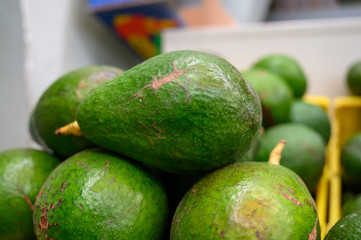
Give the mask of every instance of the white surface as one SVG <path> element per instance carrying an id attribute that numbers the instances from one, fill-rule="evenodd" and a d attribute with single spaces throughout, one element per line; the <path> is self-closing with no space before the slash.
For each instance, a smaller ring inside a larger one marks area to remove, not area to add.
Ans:
<path id="1" fill-rule="evenodd" d="M 308 80 L 308 85 L 307 94 L 318 95 L 325 95 L 332 98 L 338 96 L 348 94 L 347 87 L 345 83 L 345 75 L 351 63 L 361 58 L 360 44 L 361 42 L 361 18 L 345 18 L 341 19 L 305 20 L 281 22 L 268 22 L 257 24 L 243 24 L 236 28 L 222 29 L 214 29 L 208 28 L 188 30 L 184 29 L 170 30 L 163 33 L 162 46 L 162 51 L 166 52 L 185 49 L 205 51 L 213 53 L 223 57 L 239 69 L 242 70 L 249 68 L 257 59 L 271 53 L 284 53 L 294 57 L 300 64 L 303 69 Z"/>
<path id="2" fill-rule="evenodd" d="M 0 150 L 2 150 L 14 147 L 26 146 L 29 142 L 27 124 L 28 107 L 27 98 L 27 94 L 25 82 L 24 60 L 24 50 L 23 35 L 21 27 L 21 13 L 19 1 L 7 0 L 0 1 L 0 30 L 1 34 L 0 41 L 0 51 L 1 55 L 0 62 L 0 134 Z"/>

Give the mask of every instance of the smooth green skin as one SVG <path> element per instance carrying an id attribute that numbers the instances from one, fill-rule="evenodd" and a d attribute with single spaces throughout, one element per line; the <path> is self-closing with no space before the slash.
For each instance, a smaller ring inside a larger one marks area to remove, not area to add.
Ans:
<path id="1" fill-rule="evenodd" d="M 100 146 L 114 151 L 159 169 L 170 172 L 186 174 L 211 170 L 233 162 L 246 152 L 258 134 L 261 125 L 262 115 L 259 99 L 252 87 L 243 79 L 239 71 L 224 59 L 211 54 L 195 51 L 176 51 L 156 56 L 128 70 L 118 77 L 101 85 L 89 93 L 80 104 L 77 113 L 77 120 L 85 137 Z"/>
<path id="2" fill-rule="evenodd" d="M 347 81 L 347 86 L 351 94 L 361 96 L 361 61 L 356 61 L 358 62 L 353 63 L 349 69 L 348 68 L 347 75 L 346 79 Z"/>
<path id="3" fill-rule="evenodd" d="M 328 232 L 325 237 L 324 240 L 352 240 L 361 239 L 361 211 L 358 211 L 343 217 L 338 221 L 336 223 Z"/>
<path id="4" fill-rule="evenodd" d="M 80 68 L 65 74 L 51 84 L 45 91 L 37 103 L 32 112 L 29 125 L 31 135 L 36 142 L 40 145 L 51 150 L 56 154 L 64 158 L 66 158 L 82 150 L 96 146 L 85 138 L 76 136 L 66 135 L 55 135 L 55 130 L 67 124 L 76 120 L 76 113 L 79 103 L 89 91 L 97 86 L 101 83 L 110 79 L 122 73 L 122 70 L 114 67 L 106 66 L 89 66 Z"/>
<path id="5" fill-rule="evenodd" d="M 276 124 L 282 123 L 288 121 L 291 104 L 293 100 L 293 92 L 285 81 L 279 76 L 267 70 L 261 69 L 253 68 L 241 73 L 245 78 L 251 85 L 255 90 L 259 96 L 261 103 L 263 115 L 263 126 L 267 128 Z"/>
<path id="6" fill-rule="evenodd" d="M 127 159 L 101 149 L 88 149 L 80 152 L 67 159 L 52 172 L 44 184 L 37 198 L 34 214 L 34 221 L 35 231 L 38 240 L 44 240 L 55 239 L 59 240 L 78 239 L 85 239 L 89 240 L 96 239 L 160 239 L 164 233 L 168 211 L 167 197 L 164 187 L 159 180 L 139 165 Z"/>
<path id="7" fill-rule="evenodd" d="M 361 194 L 356 194 L 358 195 L 353 196 L 344 203 L 342 207 L 342 215 L 343 217 L 348 215 L 354 212 L 361 210 Z"/>
<path id="8" fill-rule="evenodd" d="M 306 125 L 310 127 L 319 133 L 322 137 L 326 145 L 329 141 L 331 133 L 331 127 L 330 120 L 326 112 L 320 107 L 313 104 L 307 103 L 300 99 L 297 99 L 292 102 L 291 108 L 289 116 L 289 121 L 294 123 L 298 123 Z"/>
<path id="9" fill-rule="evenodd" d="M 342 178 L 346 188 L 355 189 L 360 189 L 361 177 L 361 173 L 360 175 L 361 169 L 361 133 L 357 133 L 346 142 L 341 151 Z"/>
<path id="10" fill-rule="evenodd" d="M 316 131 L 305 125 L 296 123 L 284 123 L 272 127 L 265 131 L 265 134 L 263 135 L 260 149 L 254 159 L 256 161 L 266 161 L 271 152 L 278 142 L 283 139 L 287 141 L 282 152 L 281 166 L 282 165 L 289 168 L 297 173 L 303 180 L 309 189 L 311 193 L 315 193 L 320 177 L 321 177 L 325 161 L 325 144 L 321 136 Z"/>
<path id="11" fill-rule="evenodd" d="M 282 166 L 267 163 L 255 162 L 244 162 L 229 165 L 213 172 L 199 181 L 189 190 L 180 203 L 173 218 L 171 233 L 171 239 L 193 240 L 204 239 L 210 240 L 217 239 L 275 239 L 279 240 L 302 239 L 320 239 L 320 231 L 317 213 L 314 200 L 302 181 L 294 172 Z"/>
<path id="12" fill-rule="evenodd" d="M 58 158 L 46 152 L 34 149 L 24 148 L 17 148 L 0 152 L 0 238 L 3 240 L 35 239 L 32 216 L 34 211 L 31 208 L 35 201 L 36 196 L 48 176 L 51 172 L 60 162 Z"/>
<path id="13" fill-rule="evenodd" d="M 265 69 L 270 71 L 280 76 L 288 83 L 292 90 L 295 98 L 301 98 L 305 93 L 307 89 L 307 80 L 303 71 L 299 63 L 293 58 L 289 56 L 282 54 L 271 54 L 262 58 L 255 62 L 254 67 Z"/>

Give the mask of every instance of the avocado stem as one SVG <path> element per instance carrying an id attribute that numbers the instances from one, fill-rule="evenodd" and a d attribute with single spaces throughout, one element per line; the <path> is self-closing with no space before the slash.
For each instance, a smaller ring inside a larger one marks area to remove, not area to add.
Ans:
<path id="1" fill-rule="evenodd" d="M 82 136 L 83 134 L 77 121 L 74 121 L 64 126 L 57 129 L 56 128 L 55 134 L 58 135 L 67 135 Z"/>
<path id="2" fill-rule="evenodd" d="M 280 164 L 281 156 L 282 151 L 286 142 L 286 140 L 280 140 L 270 154 L 270 156 L 268 162 L 269 163 L 278 165 Z"/>

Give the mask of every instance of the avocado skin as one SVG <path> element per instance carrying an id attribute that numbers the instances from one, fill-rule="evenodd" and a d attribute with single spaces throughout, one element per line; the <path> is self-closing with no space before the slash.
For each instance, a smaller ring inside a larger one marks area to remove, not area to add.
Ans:
<path id="1" fill-rule="evenodd" d="M 196 51 L 176 51 L 156 56 L 128 70 L 123 74 L 115 79 L 101 85 L 89 93 L 80 104 L 77 113 L 77 120 L 84 136 L 99 146 L 106 148 L 165 171 L 186 174 L 211 170 L 233 162 L 246 152 L 258 134 L 260 128 L 262 116 L 259 98 L 251 86 L 243 78 L 237 69 L 225 60 L 214 55 Z"/>
<path id="2" fill-rule="evenodd" d="M 35 202 L 35 198 L 46 179 L 51 172 L 61 161 L 50 153 L 39 150 L 28 148 L 16 148 L 0 152 L 0 238 L 3 240 L 10 240 L 35 239 L 32 216 L 34 211 L 30 208 Z"/>
<path id="3" fill-rule="evenodd" d="M 116 154 L 100 149 L 88 149 L 77 153 L 60 164 L 49 176 L 42 188 L 37 198 L 34 214 L 34 221 L 35 231 L 38 240 L 56 239 L 60 240 L 71 239 L 85 239 L 89 240 L 96 239 L 161 239 L 165 229 L 168 211 L 167 198 L 164 187 L 160 181 L 138 164 Z"/>
<path id="4" fill-rule="evenodd" d="M 34 141 L 45 148 L 49 149 L 62 158 L 66 158 L 82 150 L 89 148 L 96 146 L 83 136 L 59 135 L 55 135 L 55 130 L 67 124 L 76 120 L 76 113 L 79 103 L 89 91 L 97 86 L 101 83 L 110 79 L 122 73 L 122 70 L 111 66 L 99 66 L 94 65 L 80 68 L 67 73 L 62 76 L 52 83 L 44 92 L 37 103 L 31 114 L 29 126 L 31 135 Z"/>
<path id="5" fill-rule="evenodd" d="M 325 144 L 320 134 L 308 126 L 298 123 L 283 123 L 272 127 L 265 131 L 265 133 L 262 137 L 261 147 L 253 160 L 258 161 L 267 161 L 271 152 L 276 144 L 283 139 L 287 141 L 282 152 L 282 156 L 280 164 L 296 172 L 304 181 L 311 193 L 315 193 L 320 177 L 321 177 L 325 162 Z"/>
<path id="6" fill-rule="evenodd" d="M 185 195 L 178 206 L 172 222 L 171 235 L 172 240 L 180 239 L 185 240 L 190 239 L 194 240 L 203 239 L 211 240 L 216 239 L 275 239 L 279 240 L 286 239 L 320 239 L 320 229 L 314 200 L 300 178 L 294 172 L 283 166 L 257 162 L 243 162 L 228 165 L 211 173 L 196 183 Z"/>

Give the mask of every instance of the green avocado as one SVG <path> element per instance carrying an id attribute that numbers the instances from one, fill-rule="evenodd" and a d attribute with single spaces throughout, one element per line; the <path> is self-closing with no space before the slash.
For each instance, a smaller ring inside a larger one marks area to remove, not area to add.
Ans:
<path id="1" fill-rule="evenodd" d="M 361 96 L 361 60 L 360 60 L 351 64 L 350 68 L 347 70 L 347 74 L 346 79 L 347 86 L 351 94 Z"/>
<path id="2" fill-rule="evenodd" d="M 274 240 L 307 239 L 311 240 L 320 239 L 320 228 L 315 203 L 311 195 L 298 175 L 289 169 L 280 165 L 261 162 L 239 162 L 225 166 L 207 175 L 195 184 L 185 195 L 178 206 L 173 218 L 171 230 L 171 239 L 193 240 L 208 239 L 206 240 L 225 239 L 261 239 Z"/>
<path id="3" fill-rule="evenodd" d="M 263 117 L 263 121 L 262 123 L 265 128 L 281 123 L 288 121 L 291 104 L 293 100 L 293 92 L 283 78 L 267 70 L 262 69 L 258 68 L 253 68 L 242 72 L 242 73 L 245 78 L 251 85 L 255 90 L 259 96 L 261 102 Z"/>
<path id="4" fill-rule="evenodd" d="M 290 123 L 291 122 L 304 124 L 310 127 L 319 133 L 322 137 L 326 145 L 329 141 L 331 133 L 331 125 L 330 120 L 325 110 L 318 106 L 313 104 L 307 103 L 300 99 L 297 99 L 292 102 L 289 118 Z"/>
<path id="5" fill-rule="evenodd" d="M 361 239 L 361 211 L 358 211 L 341 218 L 340 220 L 336 222 L 334 226 L 329 230 L 324 239 L 325 240 L 352 240 Z"/>
<path id="6" fill-rule="evenodd" d="M 266 161 L 274 146 L 282 139 L 286 140 L 286 144 L 282 153 L 281 165 L 289 168 L 297 173 L 303 180 L 309 189 L 311 193 L 315 193 L 320 177 L 321 177 L 325 162 L 325 144 L 321 136 L 313 129 L 305 125 L 297 123 L 284 123 L 272 127 L 266 130 L 262 138 L 261 146 L 257 154 L 254 159 L 256 161 Z"/>
<path id="7" fill-rule="evenodd" d="M 78 239 L 94 240 L 101 239 L 152 239 L 156 240 L 161 239 L 165 229 L 168 211 L 167 196 L 163 185 L 156 177 L 139 165 L 125 158 L 101 149 L 86 149 L 72 156 L 59 165 L 49 176 L 42 187 L 35 204 L 34 217 L 35 232 L 38 240 L 44 240 L 55 239 L 59 240 Z"/>
<path id="8" fill-rule="evenodd" d="M 46 148 L 51 150 L 56 154 L 64 158 L 71 156 L 81 150 L 95 146 L 91 142 L 83 137 L 55 135 L 55 130 L 68 123 L 76 120 L 76 112 L 79 104 L 89 91 L 97 86 L 101 83 L 110 79 L 122 73 L 122 70 L 114 67 L 106 66 L 87 66 L 67 73 L 60 77 L 47 88 L 38 101 L 31 114 L 29 126 L 31 135 L 38 144 Z"/>
<path id="9" fill-rule="evenodd" d="M 3 240 L 12 240 L 35 239 L 33 223 L 33 212 L 35 199 L 41 187 L 50 173 L 61 161 L 50 153 L 39 150 L 27 148 L 17 148 L 0 152 L 0 238 Z"/>
<path id="10" fill-rule="evenodd" d="M 261 125 L 262 115 L 259 98 L 253 89 L 234 66 L 225 60 L 212 54 L 196 51 L 176 51 L 158 55 L 141 63 L 125 72 L 111 81 L 102 84 L 89 93 L 80 103 L 77 113 L 77 120 L 81 130 L 86 138 L 98 145 L 154 167 L 168 172 L 188 174 L 198 172 L 205 172 L 225 165 L 234 161 L 244 154 L 258 134 Z"/>
<path id="11" fill-rule="evenodd" d="M 276 74 L 282 77 L 288 83 L 292 90 L 295 98 L 301 98 L 305 93 L 307 89 L 307 80 L 304 73 L 302 68 L 297 60 L 290 56 L 285 54 L 278 54 L 270 54 L 261 58 L 255 62 L 254 67 L 265 69 L 271 71 Z"/>
<path id="12" fill-rule="evenodd" d="M 360 191 L 361 177 L 361 133 L 357 133 L 349 139 L 342 148 L 341 151 L 342 178 L 345 189 L 351 189 L 355 191 Z"/>

